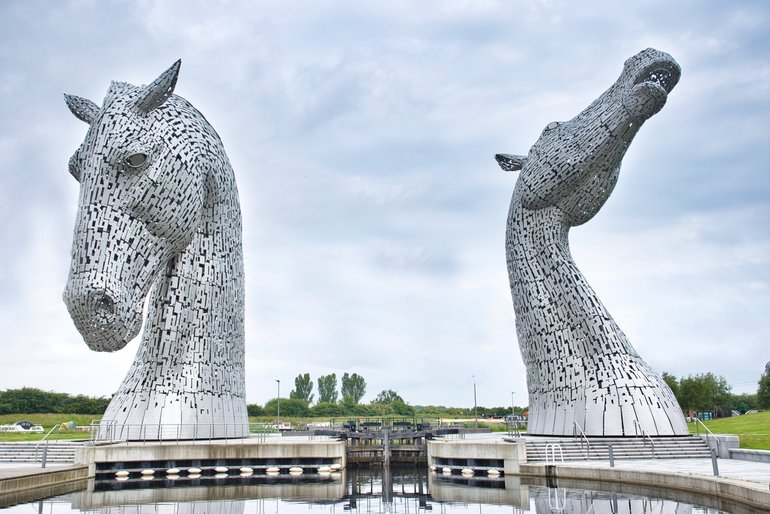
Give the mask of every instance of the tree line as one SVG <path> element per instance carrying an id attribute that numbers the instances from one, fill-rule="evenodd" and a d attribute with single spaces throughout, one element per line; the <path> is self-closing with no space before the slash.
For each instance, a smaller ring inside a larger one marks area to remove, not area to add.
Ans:
<path id="1" fill-rule="evenodd" d="M 294 387 L 291 391 L 288 399 L 271 399 L 263 407 L 255 404 L 248 404 L 248 412 L 250 416 L 277 416 L 280 402 L 280 414 L 289 417 L 325 417 L 348 416 L 414 415 L 416 411 L 414 407 L 406 403 L 395 390 L 385 390 L 379 393 L 371 403 L 367 404 L 360 403 L 366 392 L 367 385 L 365 379 L 356 373 L 346 373 L 342 375 L 338 391 L 337 373 L 320 376 L 317 380 L 318 392 L 318 402 L 310 407 L 315 397 L 313 390 L 314 385 L 309 373 L 299 374 L 294 380 Z"/>
<path id="2" fill-rule="evenodd" d="M 320 376 L 316 380 L 318 396 L 317 402 L 313 404 L 315 398 L 314 385 L 309 372 L 295 376 L 294 387 L 289 394 L 289 398 L 271 399 L 263 406 L 256 404 L 248 404 L 248 412 L 250 416 L 277 417 L 280 403 L 280 415 L 287 417 L 330 417 L 353 416 L 386 416 L 390 415 L 407 416 L 448 417 L 460 418 L 465 417 L 475 417 L 504 416 L 512 413 L 511 407 L 495 407 L 489 408 L 481 406 L 468 408 L 410 405 L 394 389 L 387 389 L 379 392 L 370 403 L 360 403 L 366 392 L 367 383 L 363 377 L 355 373 L 344 373 L 339 384 L 336 373 Z M 520 415 L 524 413 L 526 408 L 517 407 L 515 413 Z"/>
<path id="3" fill-rule="evenodd" d="M 293 398 L 280 398 L 280 411 L 281 417 L 309 418 L 316 417 L 364 417 L 399 416 L 416 416 L 430 418 L 470 418 L 501 417 L 511 414 L 511 407 L 486 407 L 482 406 L 465 408 L 458 407 L 410 405 L 403 401 L 383 402 L 374 400 L 370 403 L 346 404 L 342 402 L 333 403 L 321 402 L 311 405 L 302 400 Z M 266 402 L 264 406 L 253 404 L 248 404 L 248 412 L 249 416 L 276 418 L 278 411 L 278 400 L 274 398 Z M 526 407 L 516 407 L 515 414 L 522 415 L 526 412 Z M 397 394 L 394 390 L 385 390 Z"/>
<path id="4" fill-rule="evenodd" d="M 366 381 L 358 375 L 346 373 L 343 377 L 342 397 L 338 400 L 337 383 L 334 374 L 324 377 L 327 389 L 325 393 L 319 393 L 319 402 L 311 407 L 312 396 L 312 387 L 307 390 L 308 374 L 298 376 L 300 387 L 296 387 L 289 398 L 280 398 L 280 408 L 282 416 L 293 417 L 385 416 L 390 415 L 442 417 L 474 417 L 474 409 L 438 406 L 414 406 L 407 404 L 395 390 L 389 389 L 381 391 L 368 405 L 359 403 L 366 391 Z M 0 415 L 50 413 L 103 415 L 111 398 L 69 394 L 26 387 L 0 391 Z M 247 405 L 249 416 L 269 416 L 273 417 L 277 416 L 278 400 L 273 398 L 263 406 L 252 404 Z M 511 413 L 510 407 L 487 408 L 480 405 L 475 412 L 479 417 L 490 416 L 503 416 Z M 521 414 L 523 409 L 517 408 L 517 414 Z"/>
<path id="5" fill-rule="evenodd" d="M 511 415 L 511 407 L 482 407 L 470 408 L 410 405 L 393 389 L 382 390 L 370 403 L 360 403 L 366 392 L 366 380 L 356 373 L 344 373 L 339 384 L 335 373 L 317 378 L 318 400 L 314 405 L 313 383 L 308 372 L 297 376 L 294 381 L 294 387 L 288 398 L 280 398 L 280 411 L 282 416 L 297 417 L 383 416 L 392 415 L 461 418 Z M 672 390 L 683 411 L 687 413 L 694 412 L 711 411 L 716 416 L 729 416 L 733 410 L 741 412 L 756 409 L 770 409 L 770 371 L 766 371 L 760 378 L 756 394 L 731 394 L 731 388 L 725 378 L 709 372 L 679 378 L 667 372 L 663 373 L 662 377 Z M 58 413 L 102 415 L 106 409 L 111 398 L 68 394 L 26 387 L 0 391 L 0 415 L 7 414 Z M 277 416 L 279 399 L 273 398 L 263 406 L 256 404 L 248 404 L 249 416 Z M 521 415 L 526 411 L 526 407 L 515 407 L 514 414 Z"/>
<path id="6" fill-rule="evenodd" d="M 80 395 L 75 396 L 65 393 L 61 393 L 25 387 L 20 389 L 10 389 L 0 392 L 0 414 L 64 413 L 71 414 L 90 414 L 99 415 L 103 414 L 111 398 Z"/>
<path id="7" fill-rule="evenodd" d="M 671 389 L 683 411 L 688 414 L 699 412 L 710 411 L 717 417 L 730 416 L 733 410 L 743 413 L 749 410 L 770 408 L 770 373 L 766 372 L 759 378 L 757 394 L 731 394 L 731 387 L 723 376 L 718 376 L 708 372 L 679 378 L 665 371 L 661 376 Z"/>

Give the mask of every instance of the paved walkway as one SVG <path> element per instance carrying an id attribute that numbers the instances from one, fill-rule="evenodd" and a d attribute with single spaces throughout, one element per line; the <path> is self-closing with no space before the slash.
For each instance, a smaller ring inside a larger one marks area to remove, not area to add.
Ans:
<path id="1" fill-rule="evenodd" d="M 58 471 L 75 467 L 82 467 L 80 466 L 75 466 L 71 463 L 49 463 L 46 468 L 41 468 L 40 464 L 30 463 L 26 464 L 22 463 L 0 463 L 0 480 L 14 478 L 20 476 L 40 474 L 53 471 Z"/>
<path id="2" fill-rule="evenodd" d="M 654 459 L 650 460 L 615 460 L 615 468 L 624 469 L 635 469 L 648 471 L 681 473 L 714 477 L 711 459 Z M 770 488 L 770 463 L 765 463 L 728 459 L 717 459 L 719 477 L 744 480 L 764 484 Z M 573 465 L 581 467 L 609 467 L 609 463 L 605 461 L 594 461 L 571 461 L 563 465 Z"/>
<path id="3" fill-rule="evenodd" d="M 615 467 L 623 469 L 635 469 L 662 472 L 673 472 L 714 477 L 711 459 L 646 459 L 644 460 L 615 460 Z M 745 480 L 767 485 L 770 490 L 770 463 L 764 463 L 731 459 L 717 459 L 719 476 L 726 478 Z M 582 467 L 609 467 L 609 462 L 605 460 L 591 460 L 587 461 L 569 461 L 563 465 L 574 465 Z M 473 434 L 466 435 L 464 439 L 474 439 L 501 440 L 508 435 L 506 433 L 493 433 Z"/>

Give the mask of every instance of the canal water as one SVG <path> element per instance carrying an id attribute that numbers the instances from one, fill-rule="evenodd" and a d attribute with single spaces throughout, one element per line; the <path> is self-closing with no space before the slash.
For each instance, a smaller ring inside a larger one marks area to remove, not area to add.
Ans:
<path id="1" fill-rule="evenodd" d="M 630 486 L 595 483 L 555 482 L 523 477 L 465 478 L 455 475 L 447 476 L 412 467 L 407 468 L 347 470 L 329 475 L 236 476 L 168 479 L 164 478 L 91 481 L 86 488 L 65 495 L 1 509 L 0 514 L 32 513 L 48 514 L 72 512 L 158 514 L 308 514 L 521 514 L 526 513 L 549 514 L 715 514 L 726 512 L 737 514 L 749 511 L 706 498 L 689 497 L 685 494 L 653 489 L 634 489 Z"/>

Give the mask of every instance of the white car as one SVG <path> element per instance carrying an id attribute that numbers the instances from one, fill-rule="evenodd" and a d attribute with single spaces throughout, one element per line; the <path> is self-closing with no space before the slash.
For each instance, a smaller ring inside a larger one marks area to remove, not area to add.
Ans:
<path id="1" fill-rule="evenodd" d="M 32 432 L 37 433 L 41 433 L 44 431 L 43 427 L 39 425 L 35 425 L 28 421 L 20 421 L 13 424 L 0 425 L 0 432 L 23 432 L 27 433 Z"/>

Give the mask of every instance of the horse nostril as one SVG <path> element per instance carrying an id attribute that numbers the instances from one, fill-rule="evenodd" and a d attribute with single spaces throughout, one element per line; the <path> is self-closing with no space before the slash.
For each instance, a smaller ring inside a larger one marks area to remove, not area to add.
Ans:
<path id="1" fill-rule="evenodd" d="M 97 325 L 107 325 L 113 322 L 115 314 L 115 305 L 114 301 L 110 296 L 103 292 L 93 293 L 91 297 L 91 303 L 94 319 Z"/>

